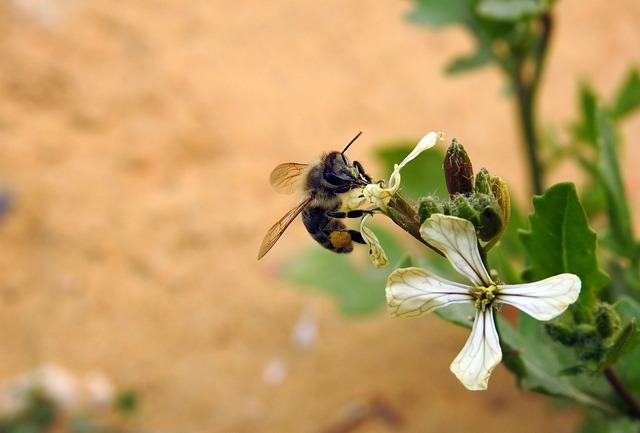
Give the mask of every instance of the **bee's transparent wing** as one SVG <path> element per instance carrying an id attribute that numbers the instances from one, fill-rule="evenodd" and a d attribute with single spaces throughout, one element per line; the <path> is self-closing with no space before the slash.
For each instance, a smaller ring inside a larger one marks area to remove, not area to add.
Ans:
<path id="1" fill-rule="evenodd" d="M 302 171 L 307 167 L 307 164 L 295 163 L 284 163 L 277 166 L 272 172 L 270 176 L 270 184 L 279 192 L 289 194 L 293 193 L 297 189 Z"/>
<path id="2" fill-rule="evenodd" d="M 311 202 L 312 198 L 308 197 L 288 212 L 277 222 L 270 228 L 264 238 L 259 250 L 258 259 L 259 260 L 272 248 L 287 228 L 306 206 Z"/>

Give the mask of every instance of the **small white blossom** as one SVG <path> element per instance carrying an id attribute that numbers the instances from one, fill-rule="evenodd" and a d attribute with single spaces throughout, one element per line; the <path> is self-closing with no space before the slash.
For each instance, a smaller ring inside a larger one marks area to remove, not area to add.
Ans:
<path id="1" fill-rule="evenodd" d="M 410 153 L 400 164 L 396 164 L 386 187 L 379 183 L 370 184 L 365 186 L 363 192 L 364 197 L 372 204 L 380 208 L 386 207 L 392 197 L 399 189 L 401 180 L 400 171 L 404 166 L 424 151 L 434 146 L 438 143 L 444 141 L 444 133 L 440 132 L 430 132 L 424 136 Z"/>
<path id="2" fill-rule="evenodd" d="M 445 306 L 458 303 L 470 303 L 475 306 L 476 312 L 471 334 L 464 347 L 452 363 L 450 369 L 468 390 L 485 390 L 492 371 L 502 359 L 502 355 L 494 320 L 494 309 L 501 304 L 511 304 L 536 319 L 544 321 L 555 318 L 565 311 L 578 297 L 582 283 L 576 275 L 564 273 L 534 283 L 510 285 L 499 285 L 492 280 L 480 257 L 475 228 L 471 222 L 455 217 L 436 214 L 425 221 L 420 230 L 423 238 L 444 254 L 457 271 L 469 279 L 473 285 L 467 285 L 449 281 L 420 268 L 397 269 L 389 277 L 386 290 L 389 313 L 397 317 L 412 317 L 428 313 Z"/>

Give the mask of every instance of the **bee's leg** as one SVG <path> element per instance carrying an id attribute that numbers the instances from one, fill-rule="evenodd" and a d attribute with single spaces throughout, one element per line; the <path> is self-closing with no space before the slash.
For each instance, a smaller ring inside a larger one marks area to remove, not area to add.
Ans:
<path id="1" fill-rule="evenodd" d="M 341 194 L 349 191 L 354 188 L 352 185 L 344 185 L 346 186 L 339 187 L 334 190 L 335 193 L 337 194 Z"/>
<path id="2" fill-rule="evenodd" d="M 352 241 L 361 244 L 366 244 L 366 243 L 361 233 L 355 230 L 348 230 L 349 233 Z"/>
<path id="3" fill-rule="evenodd" d="M 331 218 L 359 218 L 366 214 L 373 214 L 372 211 L 360 209 L 357 209 L 346 212 L 332 211 L 327 212 L 327 216 Z M 336 236 L 336 232 L 348 233 L 350 239 L 354 242 L 361 244 L 366 244 L 366 243 L 361 233 L 355 230 L 344 228 L 340 230 L 324 230 L 325 234 L 330 237 L 332 236 Z"/>
<path id="4" fill-rule="evenodd" d="M 356 209 L 347 212 L 335 211 L 331 211 L 327 212 L 327 216 L 334 218 L 359 218 L 367 214 L 372 215 L 373 211 L 360 209 Z"/>

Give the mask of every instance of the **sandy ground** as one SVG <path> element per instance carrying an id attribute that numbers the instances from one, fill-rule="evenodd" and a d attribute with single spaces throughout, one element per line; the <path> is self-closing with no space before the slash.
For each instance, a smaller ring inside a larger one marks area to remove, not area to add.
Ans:
<path id="1" fill-rule="evenodd" d="M 410 4 L 396 1 L 331 0 L 322 2 L 274 1 L 171 0 L 157 1 L 7 0 L 0 2 L 0 185 L 14 196 L 13 208 L 0 224 L 0 380 L 51 361 L 80 374 L 96 369 L 144 396 L 137 426 L 152 431 L 211 432 L 322 432 L 343 419 L 344 411 L 380 401 L 402 417 L 401 432 L 465 432 L 482 424 L 484 431 L 571 432 L 577 416 L 550 408 L 542 397 L 515 392 L 511 376 L 499 366 L 486 393 L 467 393 L 447 369 L 464 342 L 467 333 L 434 317 L 396 321 L 383 312 L 361 319 L 341 317 L 332 298 L 301 290 L 274 277 L 282 261 L 313 242 L 296 223 L 264 261 L 256 262 L 255 255 L 265 230 L 293 205 L 291 197 L 276 195 L 268 185 L 268 172 L 279 162 L 309 160 L 325 150 L 341 148 L 358 130 L 366 132 L 358 142 L 357 158 L 372 167 L 371 151 L 378 143 L 395 138 L 417 138 L 431 130 L 441 130 L 465 143 L 477 166 L 486 166 L 509 181 L 526 203 L 525 173 L 509 101 L 500 96 L 502 80 L 492 69 L 451 79 L 441 73 L 447 60 L 472 48 L 461 30 L 432 32 L 406 25 L 403 18 Z M 628 65 L 640 60 L 640 3 L 630 0 L 620 2 L 565 0 L 557 8 L 557 27 L 541 102 L 546 121 L 560 130 L 574 117 L 577 78 L 589 79 L 603 95 L 611 95 Z M 291 332 L 302 317 L 317 325 L 318 336 L 307 350 L 292 349 Z M 393 428 L 377 419 L 351 431 L 386 432 Z M 640 136 L 640 121 L 636 117 L 622 132 L 628 143 Z M 639 149 L 625 148 L 628 169 L 637 163 Z M 627 182 L 636 197 L 640 173 L 629 171 Z M 553 179 L 573 179 L 568 168 Z"/>

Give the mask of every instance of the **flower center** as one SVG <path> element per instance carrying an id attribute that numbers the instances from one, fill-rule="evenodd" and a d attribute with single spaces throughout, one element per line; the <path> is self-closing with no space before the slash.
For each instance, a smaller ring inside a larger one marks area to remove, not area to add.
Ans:
<path id="1" fill-rule="evenodd" d="M 477 309 L 481 311 L 486 311 L 489 307 L 493 305 L 495 299 L 496 299 L 498 288 L 494 285 L 487 287 L 475 287 L 473 290 L 476 300 L 474 304 Z"/>

